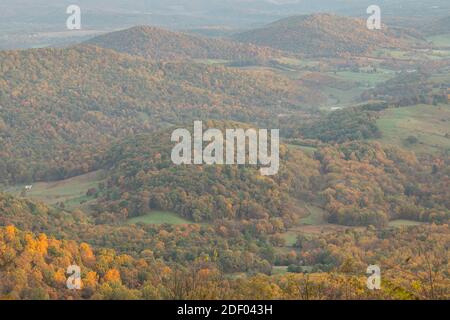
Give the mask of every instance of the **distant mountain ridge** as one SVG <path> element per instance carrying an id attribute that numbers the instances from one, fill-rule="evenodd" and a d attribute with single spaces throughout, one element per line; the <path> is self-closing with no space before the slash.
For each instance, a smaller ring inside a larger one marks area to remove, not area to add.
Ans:
<path id="1" fill-rule="evenodd" d="M 337 56 L 347 54 L 351 54 L 355 55 L 368 53 L 377 48 L 394 47 L 398 48 L 406 45 L 405 40 L 400 36 L 383 26 L 383 30 L 369 30 L 366 25 L 366 21 L 362 19 L 338 16 L 333 14 L 314 14 L 310 15 L 294 16 L 277 21 L 259 29 L 249 31 L 235 35 L 233 38 L 238 41 L 264 46 L 297 54 L 320 56 L 324 57 Z"/>
<path id="2" fill-rule="evenodd" d="M 132 28 L 102 35 L 89 40 L 84 43 L 115 50 L 116 51 L 145 57 L 154 60 L 205 59 L 244 60 L 256 60 L 261 61 L 280 56 L 280 52 L 274 49 L 236 42 L 229 40 L 210 38 L 187 34 L 179 32 L 174 32 L 150 26 L 138 26 Z"/>

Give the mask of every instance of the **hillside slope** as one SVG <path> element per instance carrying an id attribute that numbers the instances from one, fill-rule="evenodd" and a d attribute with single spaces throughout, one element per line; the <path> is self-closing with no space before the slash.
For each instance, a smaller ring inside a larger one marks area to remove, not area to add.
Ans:
<path id="1" fill-rule="evenodd" d="M 119 52 L 142 56 L 149 59 L 156 60 L 195 59 L 218 59 L 262 62 L 271 58 L 277 57 L 281 54 L 273 49 L 260 47 L 249 44 L 244 44 L 227 40 L 201 37 L 178 32 L 174 32 L 149 26 L 139 26 L 129 29 L 110 33 L 96 37 L 86 42 L 86 44 L 96 45 L 101 47 L 115 50 Z"/>
<path id="2" fill-rule="evenodd" d="M 171 149 L 175 144 L 170 142 L 170 129 L 154 134 L 143 134 L 126 139 L 111 147 L 104 160 L 104 168 L 109 171 L 109 178 L 102 193 L 104 197 L 100 200 L 101 208 L 98 212 L 115 212 L 118 219 L 140 216 L 156 210 L 170 211 L 175 212 L 187 219 L 198 222 L 213 221 L 220 219 L 235 220 L 268 220 L 277 217 L 288 225 L 297 219 L 301 210 L 296 204 L 298 198 L 311 189 L 311 177 L 320 175 L 318 164 L 310 157 L 298 150 L 288 151 L 285 146 L 281 146 L 280 154 L 282 163 L 279 174 L 274 176 L 262 176 L 257 165 L 211 165 L 205 166 L 172 164 Z M 231 122 L 211 121 L 204 124 L 204 128 L 246 128 L 248 125 Z"/>
<path id="3" fill-rule="evenodd" d="M 300 88 L 289 79 L 264 71 L 242 71 L 222 66 L 211 66 L 189 62 L 169 63 L 150 62 L 140 57 L 133 57 L 110 50 L 91 46 L 65 49 L 45 49 L 0 52 L 0 155 L 0 182 L 27 182 L 45 180 L 53 180 L 88 172 L 93 169 L 97 157 L 113 139 L 157 128 L 201 118 L 217 118 L 266 123 L 276 119 L 276 115 L 298 105 L 309 96 L 307 89 Z"/>
<path id="4" fill-rule="evenodd" d="M 313 55 L 317 57 L 324 56 L 337 56 L 345 54 L 349 54 L 358 55 L 367 53 L 376 48 L 391 47 L 401 47 L 405 45 L 405 42 L 396 36 L 389 29 L 377 30 L 374 31 L 367 29 L 366 21 L 362 19 L 343 17 L 331 14 L 315 14 L 311 15 L 295 16 L 277 21 L 262 28 L 235 35 L 234 39 L 242 42 L 271 47 L 277 49 L 299 54 Z"/>
<path id="5" fill-rule="evenodd" d="M 415 159 L 414 154 L 398 148 L 382 145 L 378 143 L 352 142 L 319 148 L 312 157 L 296 148 L 280 147 L 280 169 L 277 175 L 262 177 L 257 166 L 215 165 L 204 166 L 190 165 L 174 165 L 171 160 L 170 131 L 163 131 L 150 135 L 146 134 L 130 137 L 112 146 L 106 154 L 103 164 L 104 169 L 109 171 L 109 178 L 102 190 L 96 210 L 98 221 L 117 221 L 147 214 L 153 211 L 167 211 L 174 212 L 192 221 L 207 222 L 222 220 L 252 221 L 263 224 L 269 221 L 278 225 L 290 226 L 304 214 L 300 203 L 304 202 L 322 207 L 329 213 L 325 218 L 331 223 L 352 226 L 371 225 L 386 226 L 389 221 L 400 218 L 418 221 L 446 221 L 449 216 L 448 191 L 441 188 L 448 180 L 448 163 L 442 163 L 436 173 L 430 176 L 431 167 Z M 205 127 L 220 128 L 234 128 L 238 123 L 209 122 Z M 104 212 L 114 212 L 114 219 L 110 215 L 102 216 Z"/>

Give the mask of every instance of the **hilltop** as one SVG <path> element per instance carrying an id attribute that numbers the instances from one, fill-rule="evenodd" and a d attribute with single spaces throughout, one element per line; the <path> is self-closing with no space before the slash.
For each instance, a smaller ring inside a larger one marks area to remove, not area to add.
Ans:
<path id="1" fill-rule="evenodd" d="M 115 50 L 119 52 L 142 56 L 149 59 L 156 60 L 204 59 L 217 59 L 247 61 L 263 61 L 280 56 L 280 53 L 273 49 L 261 47 L 250 44 L 244 44 L 229 40 L 209 38 L 186 34 L 187 33 L 174 32 L 150 26 L 138 26 L 132 28 L 110 33 L 96 37 L 85 43 Z"/>
<path id="2" fill-rule="evenodd" d="M 405 45 L 405 41 L 396 36 L 395 33 L 383 26 L 384 30 L 376 30 L 374 31 L 367 29 L 366 21 L 362 19 L 338 16 L 333 14 L 314 14 L 310 15 L 295 16 L 280 20 L 259 29 L 249 31 L 235 35 L 234 39 L 242 42 L 271 47 L 277 49 L 297 54 L 301 54 L 319 56 L 338 56 L 346 54 L 358 55 L 368 53 L 374 49 L 386 47 L 401 47 Z"/>
<path id="3" fill-rule="evenodd" d="M 261 176 L 258 165 L 210 165 L 206 166 L 186 165 L 176 166 L 171 159 L 171 150 L 174 144 L 170 142 L 171 129 L 156 133 L 137 135 L 126 139 L 112 146 L 107 152 L 102 165 L 109 173 L 105 189 L 101 191 L 102 197 L 99 202 L 103 204 L 98 212 L 121 212 L 116 217 L 130 218 L 143 215 L 158 210 L 174 212 L 189 220 L 197 222 L 214 221 L 219 219 L 236 220 L 269 220 L 269 218 L 280 218 L 287 224 L 292 223 L 301 211 L 296 204 L 299 193 L 310 187 L 310 177 L 319 174 L 319 168 L 312 158 L 298 150 L 288 150 L 285 146 L 281 146 L 280 151 L 282 165 L 279 176 Z M 210 121 L 204 125 L 211 128 L 245 128 L 250 126 L 240 123 L 216 121 Z"/>
<path id="4" fill-rule="evenodd" d="M 100 191 L 95 215 L 98 221 L 115 221 L 142 216 L 154 211 L 173 212 L 190 221 L 199 222 L 210 222 L 220 220 L 257 221 L 269 230 L 281 225 L 289 226 L 306 214 L 302 203 L 320 206 L 328 212 L 326 218 L 328 222 L 348 226 L 365 226 L 369 225 L 386 226 L 389 221 L 401 218 L 417 221 L 445 221 L 448 217 L 447 192 L 438 187 L 448 165 L 443 163 L 431 178 L 429 165 L 417 160 L 414 154 L 398 148 L 379 144 L 357 141 L 334 146 L 330 145 L 318 148 L 312 156 L 300 149 L 284 145 L 280 145 L 280 170 L 276 176 L 261 176 L 257 166 L 215 165 L 202 166 L 190 165 L 174 165 L 171 159 L 170 129 L 158 133 L 137 135 L 125 139 L 113 145 L 107 152 L 101 164 L 108 173 L 108 179 Z M 245 128 L 245 124 L 211 121 L 205 126 L 213 128 Z M 432 207 L 428 201 L 427 190 L 434 200 Z M 114 212 L 114 217 L 108 213 Z"/>

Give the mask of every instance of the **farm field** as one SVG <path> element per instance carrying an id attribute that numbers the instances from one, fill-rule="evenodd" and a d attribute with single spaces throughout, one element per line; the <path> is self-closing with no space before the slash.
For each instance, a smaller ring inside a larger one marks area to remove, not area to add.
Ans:
<path id="1" fill-rule="evenodd" d="M 288 273 L 288 266 L 274 266 L 272 270 L 272 274 L 275 275 L 284 274 Z"/>
<path id="2" fill-rule="evenodd" d="M 328 100 L 326 105 L 324 105 L 323 109 L 328 111 L 332 107 L 337 107 L 344 108 L 352 106 L 355 104 L 358 98 L 368 88 L 359 87 L 355 87 L 348 90 L 338 89 L 337 88 L 325 87 L 323 92 L 327 95 Z"/>
<path id="3" fill-rule="evenodd" d="M 319 208 L 311 205 L 304 204 L 303 206 L 309 214 L 305 217 L 299 219 L 299 226 L 296 226 L 290 229 L 282 235 L 285 241 L 285 247 L 293 247 L 297 240 L 297 236 L 302 233 L 306 234 L 310 231 L 314 231 L 311 233 L 315 233 L 315 230 L 321 230 L 325 227 L 332 227 L 333 225 L 328 224 L 325 220 L 325 216 L 326 212 Z"/>
<path id="4" fill-rule="evenodd" d="M 309 205 L 305 205 L 305 207 L 309 213 L 307 217 L 300 219 L 300 224 L 305 225 L 321 225 L 326 224 L 325 217 L 326 212 L 320 208 L 313 206 Z"/>
<path id="5" fill-rule="evenodd" d="M 287 147 L 291 149 L 294 149 L 301 150 L 309 155 L 313 155 L 317 148 L 309 146 L 305 146 L 293 144 L 287 144 Z"/>
<path id="6" fill-rule="evenodd" d="M 210 65 L 221 64 L 225 64 L 230 62 L 229 60 L 219 59 L 195 59 L 194 62 L 197 63 L 205 64 Z"/>
<path id="7" fill-rule="evenodd" d="M 99 184 L 105 180 L 104 172 L 100 170 L 64 180 L 53 182 L 41 182 L 33 184 L 32 190 L 26 191 L 26 197 L 33 200 L 41 201 L 49 205 L 55 205 L 63 202 L 65 209 L 73 209 L 93 199 L 93 198 L 86 196 L 87 191 L 92 188 L 97 188 Z M 24 190 L 25 185 L 19 185 L 11 188 L 6 188 L 4 191 L 16 196 L 20 196 Z"/>
<path id="8" fill-rule="evenodd" d="M 401 227 L 418 226 L 423 224 L 423 223 L 415 221 L 410 220 L 398 219 L 400 220 L 396 220 L 390 221 L 389 226 L 395 228 Z"/>
<path id="9" fill-rule="evenodd" d="M 450 134 L 450 106 L 446 105 L 435 106 L 427 105 L 417 105 L 415 106 L 398 108 L 386 110 L 377 122 L 377 124 L 382 132 L 381 142 L 397 145 L 421 154 L 441 152 L 446 150 L 450 150 L 450 139 L 447 134 Z M 417 143 L 411 144 L 405 141 L 410 135 L 418 139 Z"/>
<path id="10" fill-rule="evenodd" d="M 368 72 L 360 71 L 362 72 L 346 71 L 339 71 L 335 73 L 331 73 L 329 74 L 344 80 L 353 82 L 358 83 L 362 86 L 372 87 L 379 83 L 387 81 L 395 76 L 395 72 L 390 70 L 384 69 L 377 69 L 377 72 Z"/>
<path id="11" fill-rule="evenodd" d="M 446 34 L 438 35 L 427 38 L 427 40 L 432 42 L 435 46 L 446 47 L 450 47 L 450 33 Z"/>
<path id="12" fill-rule="evenodd" d="M 438 73 L 434 74 L 430 77 L 430 81 L 437 84 L 442 83 L 446 83 L 444 82 L 450 83 L 450 68 L 447 67 L 445 70 L 445 68 Z"/>

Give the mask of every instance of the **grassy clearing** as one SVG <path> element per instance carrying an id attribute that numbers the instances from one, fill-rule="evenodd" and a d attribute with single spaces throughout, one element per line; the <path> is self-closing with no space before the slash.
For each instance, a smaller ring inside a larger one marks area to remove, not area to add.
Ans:
<path id="1" fill-rule="evenodd" d="M 435 59 L 446 59 L 450 57 L 450 50 L 433 50 L 430 55 L 430 58 Z"/>
<path id="2" fill-rule="evenodd" d="M 435 46 L 444 47 L 450 47 L 450 33 L 446 34 L 438 35 L 427 38 L 427 40 L 432 42 Z"/>
<path id="3" fill-rule="evenodd" d="M 312 67 L 316 66 L 320 64 L 320 60 L 308 59 L 299 59 L 287 57 L 281 57 L 283 58 L 276 59 L 280 64 L 291 65 L 289 66 L 298 67 Z"/>
<path id="4" fill-rule="evenodd" d="M 323 93 L 328 97 L 327 106 L 328 110 L 330 106 L 336 106 L 345 108 L 354 104 L 360 98 L 361 94 L 369 88 L 373 88 L 378 84 L 387 81 L 395 76 L 395 72 L 385 69 L 380 68 L 375 72 L 369 72 L 361 71 L 362 72 L 347 71 L 331 72 L 327 75 L 334 77 L 339 81 L 351 83 L 351 87 L 347 89 L 342 89 L 327 86 L 323 88 Z"/>
<path id="5" fill-rule="evenodd" d="M 440 84 L 443 83 L 450 82 L 450 68 L 448 68 L 440 71 L 440 73 L 434 74 L 430 77 L 430 81 L 434 83 Z"/>
<path id="6" fill-rule="evenodd" d="M 282 250 L 289 250 L 294 246 L 297 241 L 298 235 L 308 233 L 309 228 L 318 228 L 319 230 L 326 225 L 331 226 L 326 223 L 325 218 L 325 211 L 317 207 L 311 205 L 305 204 L 300 205 L 308 212 L 308 215 L 298 221 L 301 226 L 296 226 L 290 229 L 286 232 L 281 235 L 285 241 L 285 246 L 281 248 L 276 248 Z"/>
<path id="7" fill-rule="evenodd" d="M 192 222 L 177 215 L 177 214 L 171 212 L 155 211 L 143 216 L 133 218 L 128 220 L 128 224 L 137 224 L 139 223 L 156 225 L 167 224 L 178 225 L 189 224 L 193 224 Z"/>
<path id="8" fill-rule="evenodd" d="M 194 62 L 201 64 L 213 65 L 218 64 L 225 64 L 230 62 L 229 60 L 217 59 L 195 59 Z"/>
<path id="9" fill-rule="evenodd" d="M 385 49 L 380 49 L 375 51 L 374 53 L 375 57 L 380 58 L 385 58 L 402 59 L 406 60 L 407 59 L 413 59 L 418 57 L 414 55 L 417 54 L 413 52 L 400 50 L 396 49 L 391 49 L 387 48 Z"/>
<path id="10" fill-rule="evenodd" d="M 304 146 L 292 144 L 289 144 L 287 145 L 289 149 L 298 150 L 300 150 L 304 152 L 309 155 L 313 155 L 316 150 L 317 152 L 317 148 L 315 147 L 308 146 Z"/>
<path id="11" fill-rule="evenodd" d="M 308 210 L 309 214 L 307 217 L 300 219 L 300 223 L 304 225 L 322 225 L 326 223 L 325 218 L 325 211 L 320 208 L 313 206 L 309 205 L 305 205 L 305 208 Z"/>
<path id="12" fill-rule="evenodd" d="M 283 275 L 289 273 L 288 268 L 290 267 L 286 266 L 274 266 L 272 269 L 272 275 Z M 305 273 L 310 273 L 313 271 L 313 267 L 311 266 L 302 266 L 298 268 L 300 268 L 300 272 Z"/>
<path id="13" fill-rule="evenodd" d="M 328 100 L 325 106 L 324 110 L 330 110 L 330 107 L 340 107 L 345 108 L 349 106 L 354 104 L 365 90 L 367 90 L 367 87 L 360 87 L 356 86 L 348 90 L 336 89 L 338 88 L 325 87 L 322 92 L 327 96 Z"/>
<path id="14" fill-rule="evenodd" d="M 272 275 L 282 275 L 288 273 L 288 266 L 274 266 L 272 269 Z"/>
<path id="15" fill-rule="evenodd" d="M 26 197 L 35 200 L 41 201 L 49 205 L 54 205 L 58 203 L 64 203 L 66 209 L 73 209 L 88 201 L 92 200 L 92 198 L 86 196 L 87 191 L 92 188 L 97 188 L 99 184 L 105 180 L 103 171 L 96 171 L 69 179 L 53 182 L 46 182 L 34 183 L 32 190 L 26 192 Z M 19 185 L 3 190 L 6 192 L 19 197 L 24 189 L 24 185 Z"/>
<path id="16" fill-rule="evenodd" d="M 361 72 L 345 71 L 341 71 L 334 73 L 329 74 L 347 81 L 357 82 L 363 85 L 372 87 L 379 83 L 384 82 L 390 79 L 395 76 L 395 72 L 385 69 L 378 69 L 377 72 Z"/>
<path id="17" fill-rule="evenodd" d="M 409 220 L 400 219 L 398 220 L 394 220 L 389 222 L 389 226 L 392 227 L 396 228 L 408 226 L 416 226 L 421 225 L 424 223 L 415 221 Z"/>
<path id="18" fill-rule="evenodd" d="M 289 247 L 293 247 L 296 244 L 297 240 L 298 232 L 294 231 L 288 231 L 282 235 L 285 241 L 285 246 Z"/>
<path id="19" fill-rule="evenodd" d="M 420 154 L 428 154 L 450 150 L 450 139 L 445 135 L 450 134 L 450 106 L 446 105 L 437 106 L 423 105 L 418 105 L 414 106 L 386 110 L 376 123 L 382 132 L 381 142 L 385 143 L 397 145 L 408 149 Z M 413 136 L 417 138 L 418 142 L 412 145 L 404 142 L 409 136 Z"/>

